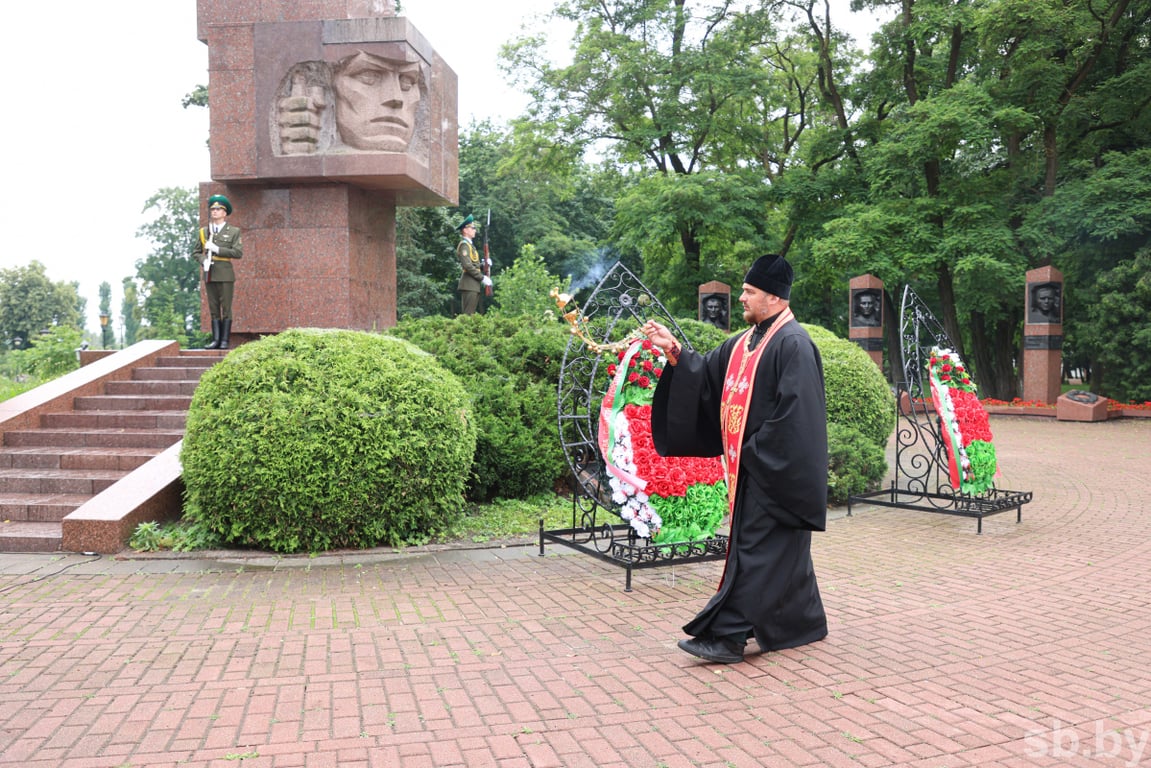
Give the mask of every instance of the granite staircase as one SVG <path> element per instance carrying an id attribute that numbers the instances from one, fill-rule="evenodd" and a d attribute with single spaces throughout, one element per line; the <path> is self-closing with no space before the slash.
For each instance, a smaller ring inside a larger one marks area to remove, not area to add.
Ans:
<path id="1" fill-rule="evenodd" d="M 85 388 L 89 393 L 54 399 L 55 406 L 27 416 L 25 424 L 7 424 L 0 445 L 0 552 L 53 552 L 62 549 L 63 520 L 97 496 L 114 492 L 116 484 L 181 441 L 192 396 L 202 373 L 222 358 L 226 352 L 189 351 L 169 347 L 106 379 Z"/>

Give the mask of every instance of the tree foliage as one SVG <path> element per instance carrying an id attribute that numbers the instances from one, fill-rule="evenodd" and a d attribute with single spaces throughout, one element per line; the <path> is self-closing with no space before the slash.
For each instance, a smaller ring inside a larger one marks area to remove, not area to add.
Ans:
<path id="1" fill-rule="evenodd" d="M 1100 276 L 1083 330 L 1084 342 L 1096 351 L 1095 366 L 1099 387 L 1120 401 L 1151 402 L 1151 306 L 1151 248 L 1144 248 L 1132 259 L 1124 261 Z"/>
<path id="2" fill-rule="evenodd" d="M 541 318 L 555 315 L 555 302 L 550 296 L 552 289 L 566 294 L 570 289 L 571 276 L 562 279 L 549 273 L 543 259 L 534 246 L 529 244 L 524 246 L 521 253 L 512 266 L 501 273 L 499 305 L 490 313 L 501 315 Z"/>
<path id="3" fill-rule="evenodd" d="M 202 337 L 199 331 L 200 319 L 200 275 L 197 261 L 193 257 L 197 244 L 194 237 L 198 224 L 198 202 L 195 189 L 168 187 L 160 190 L 145 202 L 144 213 L 152 212 L 153 218 L 138 229 L 137 236 L 149 241 L 153 249 L 151 254 L 136 263 L 142 326 L 137 338 L 177 339 L 185 346 L 194 346 Z"/>
<path id="4" fill-rule="evenodd" d="M 559 0 L 549 16 L 572 24 L 571 61 L 549 62 L 545 35 L 525 35 L 504 48 L 505 65 L 534 101 L 515 126 L 513 155 L 521 169 L 549 169 L 562 179 L 587 156 L 606 157 L 626 174 L 613 200 L 616 212 L 605 247 L 642 255 L 642 275 L 671 307 L 687 306 L 696 283 L 715 278 L 735 283 L 754 255 L 769 249 L 786 254 L 798 270 L 793 299 L 801 316 L 846 332 L 847 281 L 857 274 L 874 273 L 894 291 L 909 283 L 930 302 L 989 394 L 1005 398 L 1017 395 L 1025 272 L 1052 263 L 1067 276 L 1067 301 L 1089 301 L 1099 275 L 1131 260 L 1149 236 L 1140 196 L 1146 165 L 1133 157 L 1150 146 L 1151 0 L 993 0 L 983 3 L 925 0 L 904 3 L 863 55 L 840 30 L 845 24 L 820 0 L 777 0 L 752 4 L 666 0 L 644 3 Z M 1070 312 L 1065 333 L 1089 356 L 1100 352 L 1083 304 Z M 891 13 L 887 0 L 861 0 L 859 10 Z"/>
<path id="5" fill-rule="evenodd" d="M 27 346 L 30 339 L 54 328 L 80 328 L 86 301 L 78 295 L 79 284 L 75 282 L 53 282 L 48 278 L 45 267 L 40 261 L 32 261 L 29 265 L 0 269 L 0 343 L 7 349 L 19 349 Z"/>

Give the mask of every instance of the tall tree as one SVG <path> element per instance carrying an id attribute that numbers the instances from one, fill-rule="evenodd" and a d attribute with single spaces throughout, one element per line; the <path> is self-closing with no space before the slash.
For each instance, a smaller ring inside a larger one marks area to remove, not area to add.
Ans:
<path id="1" fill-rule="evenodd" d="M 862 99 L 868 111 L 857 130 L 872 141 L 859 149 L 868 192 L 854 199 L 812 248 L 825 264 L 877 273 L 889 284 L 925 283 L 941 309 L 941 321 L 962 353 L 966 350 L 986 394 L 1007 399 L 1018 393 L 1017 360 L 1026 269 L 1059 260 L 1060 243 L 1024 227 L 1032 211 L 1053 192 L 1061 160 L 1089 155 L 1138 120 L 1147 106 L 1147 78 L 1133 79 L 1132 72 L 1146 73 L 1146 46 L 1147 0 L 1113 0 L 1102 3 L 1005 0 L 978 5 L 950 0 L 903 0 L 901 17 L 884 29 Z M 1097 102 L 1102 91 L 1114 90 L 1121 81 L 1137 96 L 1126 108 L 1092 114 L 1074 105 Z"/>
<path id="2" fill-rule="evenodd" d="M 482 228 L 478 236 L 488 235 L 497 283 L 494 302 L 500 303 L 499 272 L 510 267 L 526 245 L 533 245 L 535 255 L 542 258 L 550 273 L 583 277 L 594 274 L 602 260 L 619 258 L 617 253 L 604 251 L 613 212 L 613 197 L 625 183 L 613 167 L 591 164 L 578 157 L 568 164 L 560 165 L 521 162 L 521 138 L 486 122 L 472 125 L 460 134 L 460 206 L 453 216 L 454 221 L 470 212 L 484 225 L 491 210 L 491 225 L 486 234 Z M 459 272 L 453 271 L 452 291 Z"/>
<path id="3" fill-rule="evenodd" d="M 135 280 L 130 277 L 125 277 L 122 284 L 123 290 L 121 310 L 122 346 L 127 347 L 137 342 L 139 333 L 141 313 L 138 298 L 138 292 Z"/>
<path id="4" fill-rule="evenodd" d="M 593 148 L 623 166 L 653 171 L 664 176 L 683 176 L 705 171 L 729 103 L 750 89 L 758 75 L 756 43 L 770 39 L 774 31 L 767 6 L 743 8 L 730 0 L 715 2 L 670 0 L 636 3 L 625 0 L 564 0 L 553 9 L 554 17 L 576 23 L 572 63 L 556 67 L 547 60 L 543 38 L 523 38 L 503 49 L 507 66 L 526 86 L 535 106 L 516 126 L 520 146 L 532 150 L 519 156 L 568 161 Z M 703 274 L 703 211 L 695 208 L 667 221 L 675 227 L 685 277 L 691 279 Z"/>
<path id="5" fill-rule="evenodd" d="M 104 349 L 109 349 L 113 346 L 114 338 L 114 328 L 112 328 L 111 297 L 111 284 L 105 281 L 100 284 L 99 289 L 99 308 L 101 328 L 101 347 Z"/>
<path id="6" fill-rule="evenodd" d="M 45 265 L 38 261 L 32 261 L 28 266 L 0 269 L 0 341 L 6 349 L 25 348 L 30 338 L 44 330 L 59 327 L 80 329 L 86 301 L 79 296 L 78 282 L 53 282 L 48 278 Z"/>
<path id="7" fill-rule="evenodd" d="M 451 301 L 459 275 L 459 267 L 452 254 L 455 243 L 446 208 L 422 208 L 401 208 L 397 210 L 396 242 L 397 298 L 397 316 L 399 320 L 450 314 Z"/>
<path id="8" fill-rule="evenodd" d="M 153 248 L 152 253 L 136 263 L 139 290 L 142 295 L 141 314 L 143 325 L 140 336 L 144 338 L 176 338 L 186 345 L 193 345 L 199 340 L 200 296 L 199 291 L 200 279 L 197 261 L 191 257 L 194 251 L 194 235 L 198 222 L 198 203 L 195 191 L 187 188 L 168 187 L 160 190 L 146 201 L 143 212 L 153 214 L 152 219 L 138 229 L 137 236 L 148 240 Z"/>

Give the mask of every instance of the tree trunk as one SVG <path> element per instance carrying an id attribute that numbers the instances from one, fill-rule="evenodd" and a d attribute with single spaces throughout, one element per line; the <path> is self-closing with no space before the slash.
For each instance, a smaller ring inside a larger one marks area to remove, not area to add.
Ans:
<path id="1" fill-rule="evenodd" d="M 939 270 L 937 278 L 937 285 L 941 306 L 942 316 L 941 321 L 944 329 L 954 345 L 956 351 L 962 359 L 967 359 L 964 349 L 963 339 L 958 320 L 953 280 L 950 269 L 947 265 L 942 265 Z"/>
<path id="2" fill-rule="evenodd" d="M 885 289 L 883 293 L 885 325 L 884 332 L 888 350 L 887 354 L 889 369 L 889 383 L 898 384 L 904 381 L 903 370 L 904 360 L 903 360 L 901 319 L 899 313 L 901 308 L 895 306 L 889 291 Z"/>
<path id="3" fill-rule="evenodd" d="M 981 313 L 973 313 L 971 327 L 974 359 L 970 361 L 972 373 L 979 388 L 980 396 L 1009 401 L 1018 393 L 1013 352 L 1013 333 L 1020 319 L 1014 314 L 997 322 L 989 335 L 985 316 Z"/>
<path id="4" fill-rule="evenodd" d="M 695 236 L 694 229 L 688 228 L 680 232 L 681 241 L 684 251 L 685 262 L 690 274 L 695 275 L 699 274 L 701 262 L 701 254 L 702 248 L 700 243 Z"/>

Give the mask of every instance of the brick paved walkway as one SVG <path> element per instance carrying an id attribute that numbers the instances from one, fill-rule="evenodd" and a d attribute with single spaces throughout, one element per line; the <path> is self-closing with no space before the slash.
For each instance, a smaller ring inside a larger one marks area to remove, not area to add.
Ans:
<path id="1" fill-rule="evenodd" d="M 760 766 L 1151 766 L 1151 495 L 1146 480 L 1151 462 L 1151 419 L 1087 424 L 993 416 L 1005 488 L 1035 492 L 1019 526 L 1011 512 L 986 519 L 979 537 L 973 520 L 874 507 L 835 521 L 815 539 L 815 560 L 830 620 L 830 636 L 820 643 L 727 666 L 702 664 L 675 648 L 681 625 L 703 605 L 719 576 L 719 562 L 635 572 L 633 593 L 623 592 L 624 570 L 553 546 L 539 559 L 535 546 L 418 556 L 359 554 L 329 567 L 330 560 L 95 559 L 78 556 L 0 555 L 0 764 L 42 768 L 200 766 L 365 768 L 369 766 L 543 768 L 547 766 L 756 768 Z"/>

